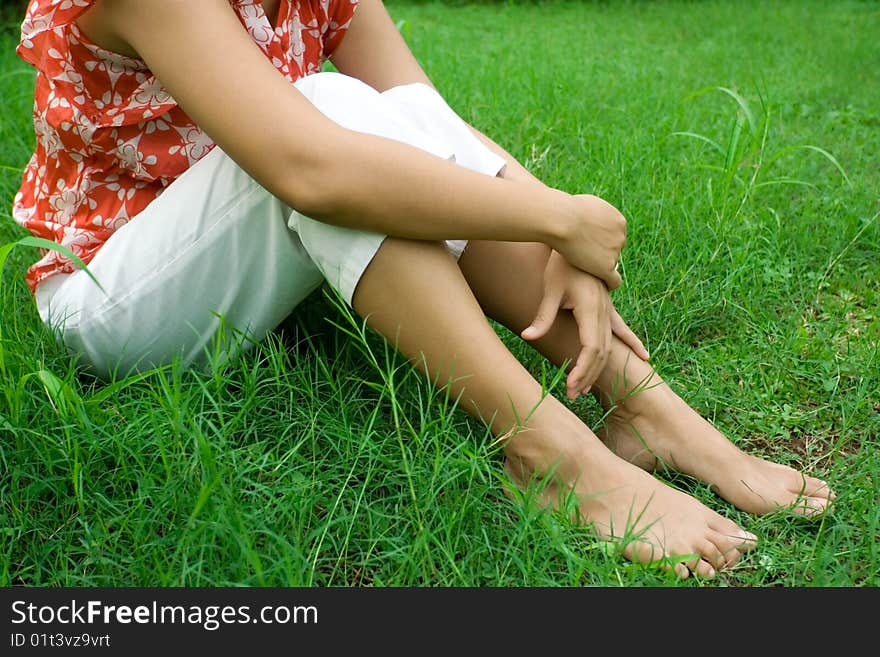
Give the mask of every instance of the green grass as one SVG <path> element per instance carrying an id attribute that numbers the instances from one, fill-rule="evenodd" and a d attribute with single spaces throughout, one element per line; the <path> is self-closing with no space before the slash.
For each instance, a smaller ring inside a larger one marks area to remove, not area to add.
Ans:
<path id="1" fill-rule="evenodd" d="M 352 327 L 329 301 L 317 293 L 285 330 L 211 375 L 170 369 L 104 386 L 81 375 L 41 326 L 22 277 L 36 250 L 18 247 L 7 261 L 0 288 L 0 583 L 8 585 L 330 585 L 873 586 L 880 583 L 880 321 L 880 183 L 877 154 L 880 150 L 880 6 L 876 2 L 783 2 L 462 4 L 388 2 L 419 59 L 455 109 L 495 138 L 552 186 L 604 196 L 629 217 L 629 241 L 623 257 L 626 284 L 613 295 L 619 310 L 644 338 L 661 373 L 688 401 L 745 449 L 828 477 L 840 495 L 834 513 L 817 523 L 744 515 L 683 476 L 671 481 L 761 536 L 762 545 L 735 568 L 710 581 L 679 581 L 649 568 L 627 563 L 564 519 L 507 500 L 499 455 L 485 429 L 432 390 L 373 334 L 358 342 L 333 325 Z M 30 115 L 33 74 L 13 54 L 19 18 L 6 12 L 0 29 L 0 200 L 0 245 L 23 236 L 8 211 L 32 146 Z M 534 373 L 542 372 L 538 357 L 502 331 L 503 337 Z M 718 91 L 692 96 L 710 86 L 733 90 L 749 109 L 754 127 L 731 95 Z M 593 425 L 600 419 L 596 406 L 582 401 L 573 406 Z M 801 145 L 821 146 L 839 162 L 849 182 L 827 156 Z M 682 135 L 695 132 L 718 144 Z"/>

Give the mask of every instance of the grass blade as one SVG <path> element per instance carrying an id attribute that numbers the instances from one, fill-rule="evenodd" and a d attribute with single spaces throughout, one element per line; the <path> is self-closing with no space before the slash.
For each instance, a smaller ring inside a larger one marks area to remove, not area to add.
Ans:
<path id="1" fill-rule="evenodd" d="M 835 157 L 828 151 L 820 147 L 812 145 L 803 145 L 795 147 L 797 149 L 814 151 L 824 156 L 840 173 L 846 182 L 848 186 L 852 187 L 852 182 L 843 168 Z"/>
<path id="2" fill-rule="evenodd" d="M 679 131 L 670 133 L 670 136 L 683 136 L 693 138 L 705 142 L 714 148 L 719 154 L 724 155 L 724 149 L 715 141 L 703 135 L 696 133 L 685 131 Z"/>
<path id="3" fill-rule="evenodd" d="M 789 178 L 780 178 L 772 180 L 756 183 L 753 187 L 753 189 L 757 189 L 763 187 L 786 184 L 791 185 L 796 185 L 808 187 L 814 189 L 818 187 L 813 183 L 797 179 Z"/>
<path id="4" fill-rule="evenodd" d="M 12 246 L 30 246 L 55 251 L 60 253 L 72 261 L 86 273 L 106 295 L 106 292 L 84 262 L 69 249 L 61 245 L 46 239 L 33 236 L 28 236 L 18 240 L 17 242 L 12 243 Z M 2 268 L 2 260 L 0 260 L 0 268 Z"/>
<path id="5" fill-rule="evenodd" d="M 754 117 L 745 100 L 740 94 L 726 87 L 718 86 L 714 86 L 701 89 L 685 97 L 686 101 L 706 94 L 715 91 L 721 92 L 729 96 L 736 102 L 749 124 L 750 133 L 754 134 L 756 130 L 756 125 Z"/>

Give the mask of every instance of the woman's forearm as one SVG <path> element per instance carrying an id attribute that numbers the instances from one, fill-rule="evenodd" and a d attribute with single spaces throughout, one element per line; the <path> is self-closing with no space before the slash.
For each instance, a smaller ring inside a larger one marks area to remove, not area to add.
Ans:
<path id="1" fill-rule="evenodd" d="M 312 168 L 312 194 L 298 194 L 297 209 L 315 219 L 338 225 L 408 238 L 429 240 L 450 239 L 478 239 L 553 243 L 561 241 L 575 213 L 570 195 L 545 186 L 514 184 L 503 179 L 474 172 L 405 144 L 379 137 L 341 130 L 327 153 L 345 153 L 344 157 L 332 156 Z"/>
<path id="2" fill-rule="evenodd" d="M 326 131 L 321 156 L 312 150 L 311 166 L 301 169 L 303 177 L 284 176 L 286 180 L 295 180 L 299 192 L 293 195 L 291 205 L 307 215 L 324 222 L 401 237 L 426 240 L 459 239 L 530 242 L 540 242 L 557 251 L 573 266 L 602 279 L 612 290 L 621 283 L 616 267 L 626 233 L 626 221 L 616 209 L 598 197 L 587 195 L 570 195 L 542 184 L 514 182 L 472 171 L 403 143 L 347 130 Z"/>

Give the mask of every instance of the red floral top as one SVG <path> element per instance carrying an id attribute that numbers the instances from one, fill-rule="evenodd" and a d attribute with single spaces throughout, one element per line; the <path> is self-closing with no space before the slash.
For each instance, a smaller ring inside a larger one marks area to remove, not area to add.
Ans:
<path id="1" fill-rule="evenodd" d="M 212 140 L 183 112 L 142 61 L 100 48 L 81 33 L 75 21 L 96 0 L 30 0 L 22 26 L 18 55 L 37 69 L 34 112 L 36 149 L 24 172 L 22 185 L 13 202 L 13 218 L 34 235 L 62 244 L 88 264 L 111 234 L 138 214 L 174 180 L 215 146 Z M 341 40 L 356 8 L 357 0 L 281 0 L 275 30 L 258 0 L 228 0 L 254 41 L 283 75 L 292 82 L 317 71 Z M 54 251 L 45 251 L 42 258 L 28 270 L 26 280 L 32 291 L 47 277 L 77 268 L 70 260 Z"/>

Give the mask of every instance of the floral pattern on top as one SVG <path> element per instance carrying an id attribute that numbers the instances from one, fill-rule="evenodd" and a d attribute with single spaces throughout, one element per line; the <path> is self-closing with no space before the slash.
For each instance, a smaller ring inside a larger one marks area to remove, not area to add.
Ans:
<path id="1" fill-rule="evenodd" d="M 35 151 L 25 169 L 20 189 L 13 200 L 13 219 L 33 234 L 66 247 L 88 264 L 112 233 L 143 211 L 174 180 L 213 149 L 214 143 L 185 113 L 141 60 L 107 50 L 91 42 L 80 30 L 75 20 L 98 0 L 30 0 L 22 26 L 17 54 L 37 69 L 34 110 Z M 342 39 L 356 8 L 357 0 L 281 0 L 274 29 L 259 0 L 227 0 L 250 36 L 270 61 L 291 83 L 318 71 Z M 42 258 L 28 269 L 26 280 L 32 291 L 51 275 L 76 271 L 76 264 L 54 250 L 42 250 Z"/>

